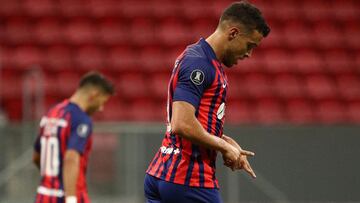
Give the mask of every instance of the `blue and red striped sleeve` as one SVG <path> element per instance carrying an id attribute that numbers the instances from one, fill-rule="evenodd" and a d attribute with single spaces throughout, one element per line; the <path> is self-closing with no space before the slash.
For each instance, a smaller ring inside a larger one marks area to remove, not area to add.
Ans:
<path id="1" fill-rule="evenodd" d="M 193 105 L 197 109 L 198 109 L 203 93 L 206 89 L 210 87 L 213 82 L 215 78 L 215 69 L 205 60 L 201 58 L 197 57 L 185 57 L 180 65 L 180 69 L 178 75 L 177 82 L 173 97 L 173 101 L 184 101 L 189 103 Z"/>
<path id="2" fill-rule="evenodd" d="M 71 126 L 69 139 L 67 145 L 67 149 L 73 149 L 77 151 L 81 154 L 83 154 L 92 131 L 92 125 L 91 120 L 83 115 L 79 115 L 78 113 L 71 113 Z"/>

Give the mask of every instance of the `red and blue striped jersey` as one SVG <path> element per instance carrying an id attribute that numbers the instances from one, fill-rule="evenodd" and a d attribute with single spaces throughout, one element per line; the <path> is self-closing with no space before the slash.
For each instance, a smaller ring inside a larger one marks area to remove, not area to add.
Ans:
<path id="1" fill-rule="evenodd" d="M 195 44 L 188 46 L 182 54 L 177 58 L 168 87 L 167 124 L 168 128 L 159 150 L 154 157 L 147 170 L 148 174 L 169 182 L 196 187 L 214 188 L 218 188 L 218 182 L 215 175 L 217 152 L 195 144 L 171 132 L 170 124 L 172 113 L 172 102 L 177 101 L 184 101 L 189 103 L 195 107 L 196 111 L 195 115 L 203 127 L 213 136 L 221 137 L 223 133 L 223 126 L 225 118 L 225 113 L 226 95 L 228 86 L 226 75 L 212 48 L 204 39 L 201 39 Z"/>
<path id="2" fill-rule="evenodd" d="M 50 202 L 64 198 L 63 171 L 63 161 L 66 150 L 72 149 L 78 151 L 80 155 L 80 168 L 76 186 L 77 192 L 78 202 L 88 202 L 86 179 L 86 174 L 88 162 L 88 158 L 92 143 L 92 122 L 90 117 L 77 105 L 66 100 L 65 100 L 49 110 L 45 116 L 43 116 L 40 122 L 40 132 L 35 143 L 35 150 L 40 153 L 41 159 L 40 167 L 41 171 L 41 183 L 38 189 L 38 193 L 36 202 Z"/>

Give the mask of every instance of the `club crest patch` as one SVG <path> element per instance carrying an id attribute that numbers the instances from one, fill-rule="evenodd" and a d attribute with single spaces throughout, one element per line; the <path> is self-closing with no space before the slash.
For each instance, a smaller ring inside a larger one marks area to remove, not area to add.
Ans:
<path id="1" fill-rule="evenodd" d="M 86 124 L 80 124 L 77 128 L 77 133 L 80 137 L 84 137 L 88 136 L 89 128 L 90 127 Z"/>
<path id="2" fill-rule="evenodd" d="M 201 85 L 203 83 L 205 75 L 204 74 L 201 70 L 197 69 L 195 70 L 193 70 L 190 76 L 191 81 L 196 85 Z"/>

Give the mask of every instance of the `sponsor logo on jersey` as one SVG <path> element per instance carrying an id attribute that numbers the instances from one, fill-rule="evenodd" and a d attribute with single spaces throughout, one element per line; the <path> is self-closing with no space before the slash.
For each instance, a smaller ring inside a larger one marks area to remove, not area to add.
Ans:
<path id="1" fill-rule="evenodd" d="M 224 101 L 219 107 L 218 111 L 217 112 L 217 118 L 220 120 L 224 117 L 225 113 L 225 107 L 226 109 Z"/>
<path id="2" fill-rule="evenodd" d="M 175 149 L 171 147 L 168 147 L 162 146 L 160 149 L 163 154 L 170 154 L 174 153 L 175 155 L 181 152 L 180 151 L 178 148 Z"/>

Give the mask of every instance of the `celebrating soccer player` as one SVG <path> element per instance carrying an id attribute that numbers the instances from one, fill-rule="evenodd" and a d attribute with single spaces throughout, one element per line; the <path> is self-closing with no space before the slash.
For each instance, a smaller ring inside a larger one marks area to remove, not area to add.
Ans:
<path id="1" fill-rule="evenodd" d="M 242 1 L 232 4 L 223 12 L 216 31 L 206 39 L 201 39 L 195 44 L 188 46 L 182 54 L 177 58 L 168 87 L 167 126 L 167 131 L 163 140 L 162 145 L 147 169 L 144 185 L 145 195 L 147 203 L 191 203 L 200 202 L 215 203 L 222 202 L 218 189 L 218 182 L 215 175 L 215 162 L 218 151 L 222 154 L 225 165 L 234 170 L 243 169 L 252 176 L 256 177 L 246 157 L 253 156 L 253 152 L 244 150 L 231 138 L 223 134 L 223 127 L 225 116 L 227 90 L 229 86 L 222 64 L 229 68 L 237 64 L 238 60 L 250 57 L 253 49 L 258 46 L 263 38 L 267 36 L 270 30 L 261 13 L 253 4 Z"/>
<path id="2" fill-rule="evenodd" d="M 53 202 L 64 203 L 85 203 L 89 202 L 86 181 L 86 173 L 89 153 L 91 149 L 92 141 L 92 122 L 90 116 L 97 111 L 102 110 L 105 103 L 114 92 L 113 85 L 105 78 L 101 74 L 94 72 L 90 72 L 81 79 L 79 86 L 75 93 L 69 98 L 51 108 L 44 117 L 40 120 L 40 132 L 35 143 L 35 150 L 33 156 L 34 163 L 40 168 L 41 174 L 41 183 L 37 190 L 36 203 L 49 203 Z"/>

